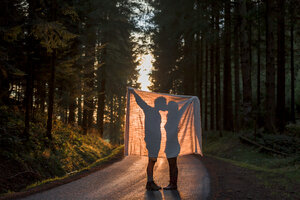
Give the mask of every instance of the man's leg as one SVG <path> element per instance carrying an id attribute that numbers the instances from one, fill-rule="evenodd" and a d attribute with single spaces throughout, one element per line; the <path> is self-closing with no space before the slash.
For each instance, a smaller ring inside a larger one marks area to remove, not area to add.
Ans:
<path id="1" fill-rule="evenodd" d="M 168 158 L 169 167 L 170 183 L 167 187 L 163 188 L 166 190 L 176 190 L 177 188 L 178 171 L 177 162 L 177 157 L 172 157 L 174 158 Z"/>
<path id="2" fill-rule="evenodd" d="M 147 180 L 148 182 L 153 181 L 153 174 L 154 166 L 157 160 L 158 159 L 154 158 L 149 157 L 149 159 L 147 169 Z"/>
<path id="3" fill-rule="evenodd" d="M 158 186 L 154 183 L 153 174 L 154 166 L 157 160 L 157 158 L 149 157 L 149 159 L 147 169 L 147 182 L 146 189 L 149 190 L 158 190 L 162 188 Z"/>

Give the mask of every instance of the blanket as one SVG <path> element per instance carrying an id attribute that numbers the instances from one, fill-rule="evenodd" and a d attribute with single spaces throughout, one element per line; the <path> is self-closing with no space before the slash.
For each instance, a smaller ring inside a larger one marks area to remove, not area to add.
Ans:
<path id="1" fill-rule="evenodd" d="M 125 145 L 125 155 L 136 155 L 152 157 L 164 157 L 171 158 L 180 155 L 190 154 L 194 153 L 202 155 L 202 138 L 200 112 L 200 102 L 198 98 L 194 96 L 174 95 L 142 91 L 132 88 L 127 88 L 127 101 L 125 127 L 124 141 Z"/>

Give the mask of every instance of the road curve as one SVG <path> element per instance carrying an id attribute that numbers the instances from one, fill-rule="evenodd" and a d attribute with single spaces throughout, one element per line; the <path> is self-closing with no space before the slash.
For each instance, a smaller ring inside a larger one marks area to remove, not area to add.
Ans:
<path id="1" fill-rule="evenodd" d="M 145 190 L 147 157 L 131 156 L 126 157 L 121 161 L 115 163 L 108 167 L 73 182 L 24 198 L 26 200 L 80 200 L 111 200 L 158 199 L 172 200 L 175 199 L 203 199 L 207 199 L 209 194 L 209 177 L 206 169 L 198 158 L 194 155 L 187 155 L 178 157 L 179 178 L 178 179 L 178 191 L 166 191 L 162 190 L 153 192 Z M 165 186 L 168 185 L 169 177 L 167 160 L 164 158 L 159 158 L 156 164 L 154 174 L 154 178 L 157 184 L 161 186 Z"/>

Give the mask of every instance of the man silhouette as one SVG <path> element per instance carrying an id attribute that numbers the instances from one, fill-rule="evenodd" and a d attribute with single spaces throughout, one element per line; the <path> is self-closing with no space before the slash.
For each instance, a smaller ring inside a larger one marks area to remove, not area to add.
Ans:
<path id="1" fill-rule="evenodd" d="M 154 102 L 155 106 L 153 107 L 149 106 L 132 88 L 128 90 L 131 91 L 135 98 L 137 103 L 143 111 L 145 116 L 145 137 L 144 139 L 146 143 L 146 147 L 148 151 L 148 157 L 149 157 L 147 169 L 147 180 L 146 189 L 149 190 L 158 190 L 162 188 L 158 186 L 154 183 L 153 176 L 153 169 L 157 159 L 160 148 L 161 138 L 161 131 L 160 127 L 161 121 L 161 116 L 159 112 L 161 110 L 165 111 L 167 106 L 166 104 L 166 100 L 164 97 L 160 97 L 156 98 Z"/>

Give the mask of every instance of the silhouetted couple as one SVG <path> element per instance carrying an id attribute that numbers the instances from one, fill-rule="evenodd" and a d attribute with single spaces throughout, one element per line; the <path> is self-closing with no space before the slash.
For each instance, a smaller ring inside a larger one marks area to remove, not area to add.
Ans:
<path id="1" fill-rule="evenodd" d="M 177 157 L 180 152 L 180 145 L 178 141 L 178 127 L 181 117 L 185 110 L 189 103 L 187 103 L 178 111 L 178 105 L 175 101 L 170 101 L 167 106 L 165 97 L 159 97 L 155 99 L 154 103 L 154 107 L 149 106 L 133 89 L 129 89 L 135 97 L 137 103 L 142 109 L 145 115 L 145 137 L 146 147 L 148 151 L 148 155 L 149 159 L 147 169 L 147 181 L 146 190 L 158 190 L 162 188 L 158 186 L 154 183 L 153 176 L 153 172 L 154 166 L 157 160 L 158 154 L 160 149 L 161 139 L 161 131 L 160 127 L 161 121 L 161 116 L 159 112 L 160 110 L 164 111 L 168 111 L 167 117 L 167 121 L 165 127 L 167 138 L 165 152 L 169 163 L 170 183 L 167 187 L 163 188 L 166 190 L 176 190 L 177 188 L 178 169 L 177 166 Z"/>

